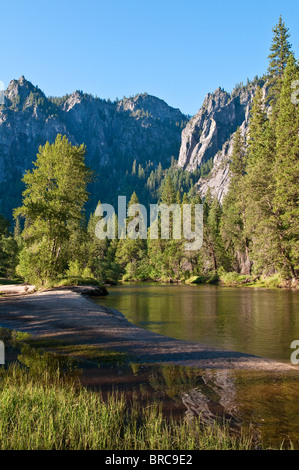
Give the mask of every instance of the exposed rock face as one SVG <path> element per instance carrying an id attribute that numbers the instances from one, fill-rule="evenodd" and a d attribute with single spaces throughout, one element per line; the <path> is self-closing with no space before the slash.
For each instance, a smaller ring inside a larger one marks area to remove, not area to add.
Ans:
<path id="1" fill-rule="evenodd" d="M 229 94 L 219 88 L 213 95 L 208 94 L 204 101 L 203 105 L 199 112 L 191 119 L 185 128 L 182 133 L 182 139 L 179 157 L 178 166 L 187 170 L 192 171 L 199 166 L 204 163 L 215 154 L 227 139 L 229 135 L 225 127 L 224 132 L 226 136 L 222 136 L 223 132 L 220 123 L 224 117 L 223 113 L 218 112 L 224 108 L 227 112 L 227 117 L 231 119 L 235 120 L 235 116 L 231 116 L 234 111 L 231 106 L 227 108 L 229 101 Z"/>
<path id="2" fill-rule="evenodd" d="M 114 102 L 99 99 L 79 91 L 61 98 L 47 98 L 39 88 L 34 86 L 22 76 L 19 80 L 12 80 L 5 92 L 5 103 L 0 108 L 0 213 L 10 217 L 13 208 L 19 205 L 23 188 L 20 180 L 25 171 L 32 168 L 39 146 L 54 141 L 58 133 L 66 135 L 73 144 L 85 144 L 87 148 L 86 162 L 96 173 L 106 179 L 114 173 L 116 181 L 120 180 L 127 170 L 131 170 L 133 161 L 140 163 L 150 161 L 157 165 L 160 161 L 165 168 L 173 157 L 178 155 L 180 144 L 181 129 L 187 119 L 178 109 L 174 109 L 158 98 L 144 94 Z M 102 197 L 99 184 L 93 192 L 95 202 Z"/>
<path id="3" fill-rule="evenodd" d="M 200 194 L 203 198 L 209 189 L 221 201 L 228 190 L 229 180 L 229 161 L 232 150 L 234 134 L 239 126 L 245 134 L 248 127 L 250 109 L 252 101 L 257 85 L 263 85 L 263 81 L 256 81 L 247 85 L 235 89 L 231 95 L 220 88 L 219 88 L 212 94 L 208 94 L 205 99 L 201 109 L 189 122 L 182 133 L 182 139 L 179 157 L 178 166 L 192 172 L 212 158 L 214 162 L 213 168 L 208 178 L 202 178 L 198 181 L 197 186 Z"/>
<path id="4" fill-rule="evenodd" d="M 58 132 L 66 132 L 65 126 L 61 123 L 54 126 L 54 120 L 50 120 L 49 109 L 53 108 L 52 103 L 47 102 L 47 108 L 36 104 L 44 99 L 42 93 L 22 77 L 17 81 L 13 80 L 9 85 L 5 94 L 5 106 L 0 107 L 0 181 L 2 182 L 14 171 L 18 170 L 21 172 L 32 166 L 32 162 L 38 149 L 37 141 L 41 143 L 46 137 L 50 137 Z"/>
<path id="5" fill-rule="evenodd" d="M 229 163 L 233 145 L 233 139 L 231 139 L 225 143 L 221 151 L 216 154 L 213 161 L 213 168 L 208 178 L 200 178 L 196 185 L 201 198 L 205 198 L 205 197 L 209 190 L 213 197 L 216 196 L 221 203 L 223 199 L 228 190 L 230 180 L 229 169 Z"/>
<path id="6" fill-rule="evenodd" d="M 223 146 L 221 150 L 215 156 L 213 160 L 213 167 L 209 175 L 205 178 L 200 178 L 196 185 L 199 193 L 203 199 L 206 195 L 209 190 L 213 197 L 216 196 L 221 203 L 229 188 L 230 178 L 229 165 L 231 156 L 233 149 L 233 145 L 235 132 L 231 137 Z M 248 119 L 247 117 L 240 127 L 241 132 L 244 137 L 247 132 L 248 128 Z"/>
<path id="7" fill-rule="evenodd" d="M 178 166 L 188 171 L 192 171 L 201 166 L 210 159 L 214 159 L 214 166 L 208 178 L 198 180 L 197 188 L 203 197 L 209 189 L 221 200 L 227 191 L 229 182 L 229 161 L 232 150 L 233 135 L 239 125 L 246 133 L 249 117 L 249 111 L 256 87 L 263 84 L 260 79 L 239 88 L 230 94 L 219 88 L 212 94 L 207 95 L 199 112 L 187 124 L 187 118 L 177 109 L 170 107 L 162 100 L 144 93 L 114 102 L 99 99 L 79 91 L 61 98 L 48 98 L 39 88 L 34 86 L 22 76 L 19 80 L 12 80 L 5 92 L 5 104 L 0 106 L 0 213 L 11 218 L 12 209 L 20 205 L 23 186 L 21 179 L 25 171 L 32 168 L 39 146 L 54 141 L 58 133 L 65 135 L 74 144 L 85 143 L 87 150 L 86 163 L 93 169 L 100 182 L 95 184 L 90 190 L 91 196 L 89 209 L 94 209 L 99 199 L 105 198 L 105 202 L 115 203 L 108 197 L 125 190 L 133 192 L 134 188 L 128 187 L 126 175 L 130 175 L 134 159 L 138 165 L 150 163 L 154 169 L 161 161 L 163 168 L 170 165 L 172 155 L 178 159 Z"/>
<path id="8" fill-rule="evenodd" d="M 168 121 L 166 120 L 181 122 L 182 118 L 182 114 L 180 110 L 169 107 L 164 101 L 158 98 L 151 96 L 146 93 L 142 94 L 139 94 L 132 98 L 125 98 L 119 102 L 117 107 L 119 111 L 120 110 L 129 111 L 136 114 L 138 117 L 138 113 L 141 112 L 150 115 L 159 119 L 162 121 Z"/>

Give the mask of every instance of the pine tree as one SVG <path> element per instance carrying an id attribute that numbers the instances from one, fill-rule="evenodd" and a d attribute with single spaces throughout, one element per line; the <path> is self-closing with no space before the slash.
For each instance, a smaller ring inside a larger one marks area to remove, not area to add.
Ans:
<path id="1" fill-rule="evenodd" d="M 249 129 L 249 138 L 247 168 L 247 173 L 244 182 L 244 193 L 246 197 L 246 211 L 245 215 L 247 224 L 247 235 L 252 241 L 251 257 L 253 262 L 256 273 L 262 273 L 269 274 L 274 271 L 277 260 L 276 225 L 273 218 L 274 176 L 273 160 L 274 162 L 275 137 L 273 120 L 269 121 L 262 112 L 263 104 L 262 96 L 257 92 L 251 117 Z"/>
<path id="2" fill-rule="evenodd" d="M 138 178 L 140 179 L 144 179 L 145 177 L 145 172 L 141 164 L 139 164 L 138 167 Z"/>
<path id="3" fill-rule="evenodd" d="M 20 218 L 21 217 L 17 216 L 15 221 L 14 230 L 14 238 L 19 248 L 20 247 L 21 247 L 23 243 L 22 234 L 22 232 Z"/>
<path id="4" fill-rule="evenodd" d="M 162 180 L 163 175 L 163 171 L 162 167 L 161 162 L 159 162 L 157 170 L 157 182 L 159 186 Z"/>
<path id="5" fill-rule="evenodd" d="M 246 157 L 245 140 L 243 136 L 239 127 L 238 127 L 234 137 L 233 145 L 233 149 L 230 163 L 229 167 L 232 181 L 240 178 L 245 175 L 246 169 Z"/>
<path id="6" fill-rule="evenodd" d="M 250 114 L 249 138 L 248 139 L 248 151 L 249 161 L 253 162 L 264 149 L 264 139 L 265 131 L 268 121 L 267 113 L 265 109 L 265 103 L 263 97 L 263 93 L 261 88 L 258 86 L 254 97 Z"/>
<path id="7" fill-rule="evenodd" d="M 181 203 L 181 195 L 179 189 L 176 194 L 176 204 L 180 205 Z"/>
<path id="8" fill-rule="evenodd" d="M 161 239 L 160 234 L 160 218 L 158 223 L 159 227 L 159 235 L 158 239 L 153 239 L 149 236 L 148 243 L 149 260 L 152 276 L 154 279 L 159 278 L 166 280 L 167 279 L 180 279 L 182 275 L 182 265 L 188 256 L 184 250 L 185 241 L 181 236 L 181 239 L 173 239 L 173 215 L 170 211 L 170 230 L 169 239 Z M 160 202 L 158 203 L 170 206 L 176 203 L 179 207 L 181 199 L 180 192 L 176 192 L 172 179 L 169 174 L 168 174 L 162 183 Z M 185 198 L 187 197 L 184 193 L 183 198 L 183 203 L 185 203 Z"/>
<path id="9" fill-rule="evenodd" d="M 270 80 L 269 84 L 271 85 L 270 94 L 270 98 L 276 100 L 279 94 L 282 82 L 282 78 L 287 64 L 288 59 L 291 53 L 291 46 L 288 40 L 290 36 L 288 28 L 286 28 L 285 24 L 280 16 L 278 24 L 273 28 L 274 35 L 272 40 L 272 44 L 270 48 L 269 63 L 268 72 L 270 76 Z"/>
<path id="10" fill-rule="evenodd" d="M 162 190 L 161 198 L 161 202 L 167 205 L 175 204 L 176 200 L 176 195 L 173 183 L 169 175 L 165 178 Z"/>
<path id="11" fill-rule="evenodd" d="M 184 191 L 182 202 L 182 204 L 189 204 L 189 200 L 187 195 Z"/>
<path id="12" fill-rule="evenodd" d="M 116 284 L 118 281 L 122 273 L 121 268 L 115 260 L 115 254 L 117 249 L 118 243 L 117 235 L 118 229 L 117 214 L 114 215 L 115 221 L 115 228 L 116 238 L 111 240 L 107 238 L 99 239 L 96 235 L 96 226 L 101 217 L 91 214 L 88 224 L 87 229 L 85 244 L 81 249 L 75 251 L 81 255 L 80 262 L 84 262 L 86 267 L 90 270 L 94 278 L 99 282 L 103 283 Z M 97 207 L 101 204 L 98 201 Z"/>
<path id="13" fill-rule="evenodd" d="M 245 214 L 246 206 L 246 198 L 244 192 L 244 177 L 246 173 L 246 159 L 245 140 L 242 135 L 239 127 L 235 134 L 234 139 L 233 150 L 229 167 L 231 180 L 228 192 L 223 201 L 223 214 L 221 222 L 221 234 L 225 242 L 227 251 L 231 251 L 236 263 L 235 269 L 243 274 L 250 274 L 251 266 L 249 255 L 249 240 L 246 231 L 246 218 Z"/>
<path id="14" fill-rule="evenodd" d="M 140 274 L 139 270 L 142 262 L 146 257 L 147 251 L 147 245 L 146 240 L 139 237 L 135 238 L 130 238 L 132 237 L 128 236 L 124 239 L 119 240 L 115 255 L 115 259 L 120 266 L 126 271 L 125 278 L 138 280 L 140 278 Z M 134 204 L 139 204 L 139 200 L 137 195 L 135 191 L 132 195 L 128 204 L 128 208 Z M 135 216 L 129 216 L 126 220 L 126 225 L 128 232 L 129 230 L 130 223 L 134 220 Z"/>
<path id="15" fill-rule="evenodd" d="M 268 119 L 262 118 L 263 101 L 261 95 L 257 94 L 252 112 L 249 131 L 250 136 L 249 143 L 249 150 L 247 164 L 247 173 L 245 179 L 244 193 L 247 199 L 246 210 L 247 232 L 252 242 L 251 255 L 255 272 L 270 275 L 280 270 L 282 266 L 289 265 L 289 255 L 284 246 L 284 236 L 281 215 L 275 208 L 276 178 L 275 158 L 278 148 L 276 142 L 276 135 L 277 119 L 279 119 L 279 112 L 276 104 L 273 112 Z"/>
<path id="16" fill-rule="evenodd" d="M 273 209 L 281 221 L 279 227 L 279 234 L 281 245 L 282 263 L 287 276 L 290 275 L 295 279 L 299 268 L 299 210 L 298 206 L 299 198 L 299 105 L 292 102 L 291 97 L 293 91 L 292 84 L 294 81 L 299 79 L 299 68 L 292 53 L 286 67 L 281 90 L 277 105 L 278 105 L 279 113 L 276 123 L 276 148 L 275 171 L 275 181 L 276 183 Z"/>
<path id="17" fill-rule="evenodd" d="M 96 237 L 96 226 L 100 219 L 94 212 L 90 217 L 87 227 L 87 233 L 88 237 L 87 246 L 87 265 L 92 271 L 96 276 L 98 268 L 100 264 L 105 258 L 109 246 L 109 242 L 108 238 L 100 239 Z M 100 204 L 100 201 L 97 206 L 97 208 Z"/>
<path id="18" fill-rule="evenodd" d="M 228 269 L 228 261 L 220 231 L 221 227 L 222 212 L 222 208 L 217 197 L 213 197 L 209 190 L 205 198 L 203 206 L 203 246 L 200 252 L 199 258 L 204 272 L 217 274 L 218 269 L 222 266 L 226 269 Z"/>

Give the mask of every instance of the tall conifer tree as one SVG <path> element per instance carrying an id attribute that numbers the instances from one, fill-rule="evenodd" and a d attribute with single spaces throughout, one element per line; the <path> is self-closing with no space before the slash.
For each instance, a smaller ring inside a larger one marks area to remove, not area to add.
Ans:
<path id="1" fill-rule="evenodd" d="M 291 46 L 288 40 L 290 36 L 288 28 L 286 28 L 285 24 L 280 16 L 278 24 L 273 28 L 274 35 L 272 41 L 271 48 L 270 46 L 269 63 L 268 72 L 270 76 L 270 91 L 269 95 L 270 99 L 276 100 L 279 94 L 282 82 L 282 78 L 287 64 L 288 59 L 291 53 Z"/>
<path id="2" fill-rule="evenodd" d="M 281 243 L 282 260 L 287 274 L 295 278 L 299 268 L 299 172 L 299 105 L 291 99 L 293 91 L 292 84 L 299 79 L 299 68 L 293 55 L 290 55 L 283 79 L 281 91 L 278 101 L 279 114 L 276 123 L 276 144 L 275 177 L 276 186 L 275 188 L 274 209 L 281 221 L 279 228 Z"/>

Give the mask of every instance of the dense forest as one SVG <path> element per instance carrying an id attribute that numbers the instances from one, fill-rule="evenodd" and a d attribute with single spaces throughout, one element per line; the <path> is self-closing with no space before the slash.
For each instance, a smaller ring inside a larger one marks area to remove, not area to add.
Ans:
<path id="1" fill-rule="evenodd" d="M 275 29 L 269 59 L 269 68 L 263 79 L 265 84 L 263 88 L 257 87 L 251 111 L 248 134 L 239 129 L 235 133 L 233 150 L 229 166 L 231 179 L 229 189 L 222 204 L 209 192 L 202 202 L 197 192 L 195 184 L 199 177 L 207 176 L 214 161 L 209 161 L 192 173 L 178 168 L 176 159 L 172 160 L 170 167 L 155 166 L 149 162 L 143 166 L 134 161 L 130 172 L 123 175 L 128 190 L 132 195 L 128 205 L 138 203 L 147 204 L 156 202 L 168 204 L 203 204 L 203 218 L 204 235 L 202 248 L 197 251 L 185 251 L 184 240 L 168 239 L 98 239 L 94 231 L 99 218 L 94 212 L 87 216 L 83 209 L 89 198 L 88 186 L 94 179 L 93 173 L 85 164 L 86 146 L 72 145 L 65 136 L 58 135 L 54 143 L 40 147 L 34 169 L 26 173 L 23 179 L 25 186 L 22 206 L 14 210 L 14 229 L 12 234 L 9 224 L 4 218 L 0 217 L 0 276 L 11 277 L 17 276 L 34 285 L 54 285 L 83 282 L 115 283 L 121 280 L 162 280 L 200 282 L 248 283 L 263 279 L 271 279 L 272 285 L 295 285 L 299 274 L 298 203 L 299 161 L 299 110 L 298 101 L 299 65 L 290 46 L 288 30 L 281 18 Z M 107 175 L 102 175 L 103 183 L 107 185 Z"/>

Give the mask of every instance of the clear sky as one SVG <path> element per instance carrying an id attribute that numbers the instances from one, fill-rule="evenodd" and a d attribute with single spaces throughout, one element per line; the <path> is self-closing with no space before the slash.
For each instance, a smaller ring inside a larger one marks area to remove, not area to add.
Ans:
<path id="1" fill-rule="evenodd" d="M 267 58 L 272 37 L 272 29 L 281 14 L 291 34 L 290 40 L 297 59 L 299 50 L 299 0 L 254 0 L 246 1 L 227 0 L 63 0 L 15 0 L 11 2 L 1 0 L 1 57 L 0 78 L 7 87 L 10 80 L 23 75 L 35 85 L 39 86 L 47 95 L 60 96 L 78 89 L 102 98 L 120 98 L 142 92 L 146 92 L 164 99 L 169 105 L 180 108 L 185 114 L 196 114 L 206 94 L 213 91 L 219 86 L 231 92 L 236 83 L 261 75 L 266 71 L 268 64 Z"/>

